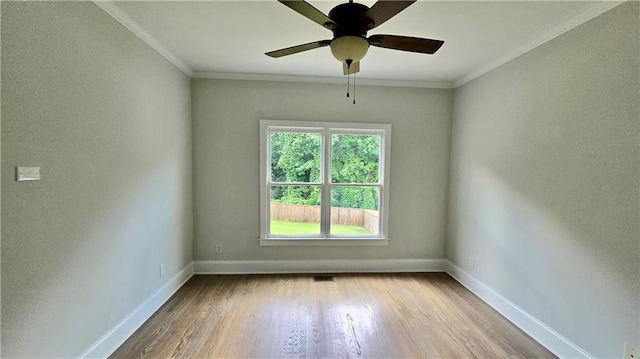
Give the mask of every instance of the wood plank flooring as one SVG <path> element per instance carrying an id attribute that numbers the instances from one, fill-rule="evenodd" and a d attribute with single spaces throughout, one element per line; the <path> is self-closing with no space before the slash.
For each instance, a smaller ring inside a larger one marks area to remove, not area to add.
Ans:
<path id="1" fill-rule="evenodd" d="M 402 274 L 343 274 L 334 276 L 334 281 L 314 281 L 313 275 L 228 275 L 194 276 L 110 357 L 113 358 L 556 358 L 553 354 L 525 334 L 445 273 Z"/>

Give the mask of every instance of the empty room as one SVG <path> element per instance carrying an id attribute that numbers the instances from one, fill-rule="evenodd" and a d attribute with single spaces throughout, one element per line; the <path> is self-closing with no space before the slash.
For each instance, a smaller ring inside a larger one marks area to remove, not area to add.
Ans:
<path id="1" fill-rule="evenodd" d="M 237 0 L 223 1 L 1 1 L 1 64 L 0 356 L 8 358 L 347 358 L 640 358 L 640 1 L 413 1 Z"/>

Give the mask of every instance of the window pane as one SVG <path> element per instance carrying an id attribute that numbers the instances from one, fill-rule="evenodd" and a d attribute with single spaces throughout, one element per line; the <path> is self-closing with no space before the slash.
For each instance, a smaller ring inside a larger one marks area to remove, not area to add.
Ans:
<path id="1" fill-rule="evenodd" d="M 343 236 L 374 235 L 379 234 L 379 187 L 375 186 L 360 186 L 356 187 L 346 186 L 333 186 L 331 190 L 331 199 L 332 201 L 330 234 Z"/>
<path id="2" fill-rule="evenodd" d="M 316 183 L 320 182 L 321 154 L 321 134 L 317 133 L 303 133 L 275 132 L 270 135 L 271 182 L 307 182 Z"/>
<path id="3" fill-rule="evenodd" d="M 354 135 L 334 134 L 331 138 L 331 183 L 378 183 L 379 173 L 380 143 L 381 137 L 378 135 Z"/>
<path id="4" fill-rule="evenodd" d="M 320 186 L 271 186 L 270 214 L 270 235 L 299 235 L 303 236 L 318 235 L 321 233 L 320 226 L 321 213 L 320 206 Z"/>

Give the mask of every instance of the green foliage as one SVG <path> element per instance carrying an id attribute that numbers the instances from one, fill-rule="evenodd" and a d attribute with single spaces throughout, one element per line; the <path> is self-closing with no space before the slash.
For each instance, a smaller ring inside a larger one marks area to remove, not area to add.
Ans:
<path id="1" fill-rule="evenodd" d="M 320 182 L 321 152 L 321 135 L 317 133 L 293 133 L 280 132 L 271 134 L 271 174 L 273 182 Z M 320 205 L 320 186 L 279 186 L 272 188 L 271 201 L 282 203 L 306 205 Z"/>
<path id="2" fill-rule="evenodd" d="M 333 187 L 331 196 L 332 206 L 347 208 L 356 208 L 378 210 L 378 202 L 379 194 L 378 187 L 341 187 L 337 186 Z"/>
<path id="3" fill-rule="evenodd" d="M 314 183 L 320 182 L 321 165 L 322 137 L 320 133 L 300 133 L 279 132 L 271 134 L 271 181 L 276 182 L 291 182 Z M 344 183 L 377 184 L 379 180 L 379 170 L 380 136 L 370 135 L 352 135 L 339 134 L 331 136 L 331 181 L 335 184 Z M 378 200 L 379 196 L 377 187 L 356 187 L 338 186 L 333 188 L 331 195 L 332 206 L 353 208 L 378 209 Z M 273 186 L 271 196 L 273 202 L 292 204 L 311 205 L 320 205 L 320 186 L 314 185 L 307 186 Z"/>
<path id="4" fill-rule="evenodd" d="M 320 186 L 272 186 L 271 198 L 271 202 L 276 203 L 303 205 L 311 205 L 316 206 L 320 205 Z"/>
<path id="5" fill-rule="evenodd" d="M 331 183 L 378 183 L 379 170 L 380 136 L 362 135 L 332 135 L 331 142 Z M 332 206 L 351 208 L 378 209 L 378 192 L 377 187 L 334 187 L 331 196 Z"/>
<path id="6" fill-rule="evenodd" d="M 332 155 L 331 171 L 332 183 L 378 183 L 379 166 L 380 136 L 344 135 L 332 135 L 331 141 Z"/>

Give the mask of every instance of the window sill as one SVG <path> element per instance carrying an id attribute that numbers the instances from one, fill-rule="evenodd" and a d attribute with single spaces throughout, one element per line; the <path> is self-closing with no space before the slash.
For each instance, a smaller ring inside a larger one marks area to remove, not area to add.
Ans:
<path id="1" fill-rule="evenodd" d="M 259 238 L 260 246 L 388 246 L 389 239 L 385 238 L 381 239 L 363 238 L 333 239 L 303 238 L 279 238 L 275 239 L 269 238 Z"/>

